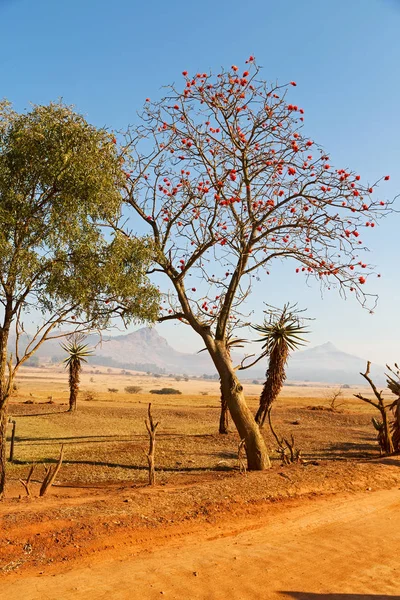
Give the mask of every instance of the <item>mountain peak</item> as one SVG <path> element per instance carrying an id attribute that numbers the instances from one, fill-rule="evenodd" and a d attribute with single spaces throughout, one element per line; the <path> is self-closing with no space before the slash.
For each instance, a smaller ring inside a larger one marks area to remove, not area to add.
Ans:
<path id="1" fill-rule="evenodd" d="M 339 351 L 337 347 L 330 341 L 327 342 L 321 345 L 314 347 L 326 351 Z"/>

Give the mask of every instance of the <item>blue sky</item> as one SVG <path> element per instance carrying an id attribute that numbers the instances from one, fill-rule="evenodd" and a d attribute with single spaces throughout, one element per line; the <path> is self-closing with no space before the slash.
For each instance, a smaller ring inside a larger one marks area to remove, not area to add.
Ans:
<path id="1" fill-rule="evenodd" d="M 64 2 L 49 0 L 0 0 L 0 96 L 9 98 L 18 110 L 24 110 L 31 103 L 44 103 L 61 98 L 72 104 L 93 123 L 119 129 L 135 121 L 136 112 L 147 97 L 156 98 L 162 94 L 161 86 L 179 79 L 182 70 L 194 71 L 217 70 L 222 65 L 241 64 L 252 53 L 263 68 L 265 78 L 284 82 L 297 80 L 296 103 L 306 109 L 305 131 L 329 151 L 332 163 L 339 167 L 351 167 L 370 181 L 388 173 L 392 176 L 385 188 L 388 199 L 400 191 L 399 109 L 400 87 L 400 0 L 301 0 L 240 2 L 236 0 L 185 2 L 181 0 L 142 2 L 127 0 L 71 0 Z M 314 345 L 330 340 L 341 349 L 380 362 L 399 360 L 400 321 L 397 313 L 400 295 L 399 250 L 400 215 L 393 215 L 376 229 L 368 242 L 372 251 L 370 262 L 378 265 L 383 277 L 368 284 L 368 291 L 379 293 L 380 301 L 374 316 L 362 310 L 355 301 L 341 301 L 336 292 L 326 293 L 322 300 L 317 285 L 309 287 L 295 276 L 292 268 L 277 264 L 271 277 L 258 286 L 249 307 L 255 310 L 256 320 L 261 318 L 262 300 L 280 306 L 286 301 L 296 301 L 316 319 L 310 341 Z M 183 325 L 164 324 L 158 329 L 177 349 L 194 351 L 202 345 Z"/>

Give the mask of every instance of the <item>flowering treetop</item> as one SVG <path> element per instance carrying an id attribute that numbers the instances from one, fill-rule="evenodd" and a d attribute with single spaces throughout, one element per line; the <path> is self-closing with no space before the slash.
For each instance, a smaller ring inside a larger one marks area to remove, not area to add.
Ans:
<path id="1" fill-rule="evenodd" d="M 375 182 L 362 183 L 360 175 L 349 169 L 334 167 L 328 153 L 303 132 L 304 109 L 288 101 L 290 87 L 297 85 L 294 81 L 286 85 L 270 84 L 260 79 L 260 69 L 251 55 L 243 70 L 234 65 L 216 76 L 206 73 L 189 74 L 183 71 L 183 84 L 168 86 L 166 97 L 155 103 L 147 99 L 139 127 L 130 127 L 126 135 L 127 201 L 150 226 L 158 252 L 156 269 L 169 277 L 175 292 L 161 318 L 179 318 L 194 325 L 206 326 L 218 340 L 225 336 L 230 322 L 240 322 L 240 306 L 250 291 L 252 276 L 268 270 L 275 258 L 290 258 L 296 262 L 295 271 L 318 279 L 322 285 L 338 287 L 343 295 L 352 291 L 363 305 L 367 305 L 368 296 L 362 289 L 373 269 L 364 262 L 359 252 L 367 250 L 362 241 L 364 228 L 375 228 L 378 219 L 391 211 L 391 205 L 379 197 L 378 186 L 388 175 Z M 201 294 L 197 292 L 196 278 L 200 279 Z"/>

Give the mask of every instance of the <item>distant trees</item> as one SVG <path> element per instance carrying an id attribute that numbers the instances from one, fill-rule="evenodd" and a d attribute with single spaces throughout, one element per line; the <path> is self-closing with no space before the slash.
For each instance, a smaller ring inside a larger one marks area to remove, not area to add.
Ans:
<path id="1" fill-rule="evenodd" d="M 164 388 L 157 389 L 151 390 L 150 391 L 151 394 L 166 395 L 181 395 L 182 393 L 181 391 L 177 389 L 164 387 Z"/>
<path id="2" fill-rule="evenodd" d="M 261 470 L 270 466 L 265 442 L 249 408 L 227 345 L 228 337 L 232 330 L 249 322 L 243 307 L 257 279 L 265 280 L 270 269 L 285 259 L 293 262 L 293 271 L 308 278 L 315 277 L 322 286 L 339 288 L 342 295 L 349 293 L 365 305 L 368 297 L 362 291 L 372 271 L 359 253 L 364 247 L 360 237 L 364 228 L 373 229 L 379 217 L 390 213 L 392 207 L 377 195 L 378 181 L 362 183 L 358 174 L 348 169 L 333 167 L 329 155 L 302 131 L 304 109 L 289 101 L 289 90 L 296 82 L 280 85 L 263 81 L 252 55 L 242 71 L 235 65 L 216 74 L 183 72 L 183 82 L 168 87 L 165 97 L 157 102 L 146 101 L 139 124 L 127 130 L 125 144 L 129 155 L 125 193 L 126 204 L 147 226 L 156 248 L 154 272 L 166 279 L 169 292 L 160 317 L 161 321 L 176 319 L 189 326 L 202 338 L 218 373 L 231 416 L 245 445 L 249 469 Z M 120 223 L 115 223 L 117 231 L 124 226 Z M 135 236 L 126 228 L 126 235 Z"/>
<path id="3" fill-rule="evenodd" d="M 143 388 L 140 386 L 135 385 L 131 385 L 126 387 L 125 388 L 125 392 L 131 394 L 137 394 L 141 392 Z"/>
<path id="4" fill-rule="evenodd" d="M 145 272 L 153 254 L 151 243 L 137 238 L 129 240 L 120 233 L 105 237 L 103 225 L 119 216 L 121 209 L 121 188 L 126 180 L 121 158 L 113 136 L 105 130 L 94 127 L 69 107 L 62 104 L 35 107 L 19 115 L 6 100 L 0 103 L 0 411 L 0 498 L 4 491 L 6 472 L 6 434 L 8 401 L 17 370 L 30 359 L 46 338 L 63 336 L 66 330 L 78 332 L 107 325 L 112 315 L 140 321 L 154 320 L 158 313 L 158 292 L 148 281 Z M 27 315 L 34 309 L 38 324 L 36 331 L 28 336 L 28 344 L 22 344 Z M 12 330 L 15 338 L 11 355 L 7 351 Z"/>

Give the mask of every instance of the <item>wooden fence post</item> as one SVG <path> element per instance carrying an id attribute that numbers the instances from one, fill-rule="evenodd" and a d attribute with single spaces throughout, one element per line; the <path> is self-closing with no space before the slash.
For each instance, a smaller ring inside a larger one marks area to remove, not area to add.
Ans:
<path id="1" fill-rule="evenodd" d="M 8 422 L 12 424 L 11 442 L 10 447 L 9 461 L 13 463 L 14 457 L 15 438 L 16 430 L 16 421 L 14 420 L 10 417 Z"/>
<path id="2" fill-rule="evenodd" d="M 149 485 L 154 486 L 155 484 L 155 464 L 154 460 L 155 450 L 155 441 L 156 429 L 160 422 L 154 424 L 153 419 L 151 413 L 151 403 L 149 403 L 148 408 L 148 419 L 145 420 L 145 424 L 149 435 L 149 451 L 147 455 L 148 464 L 149 468 Z"/>

